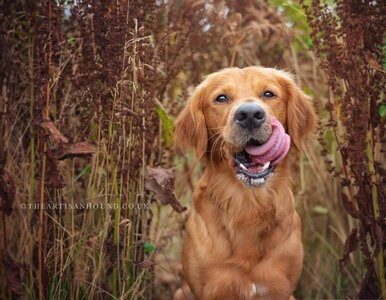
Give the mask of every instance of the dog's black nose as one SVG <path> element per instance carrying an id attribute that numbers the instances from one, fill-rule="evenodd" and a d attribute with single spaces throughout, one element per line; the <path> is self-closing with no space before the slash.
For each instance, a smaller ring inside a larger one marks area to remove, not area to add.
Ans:
<path id="1" fill-rule="evenodd" d="M 257 104 L 255 103 L 247 103 L 240 105 L 240 106 L 236 111 L 234 116 L 234 120 L 236 124 L 243 128 L 252 130 L 256 128 L 261 124 L 264 122 L 265 118 L 266 118 L 264 109 Z"/>

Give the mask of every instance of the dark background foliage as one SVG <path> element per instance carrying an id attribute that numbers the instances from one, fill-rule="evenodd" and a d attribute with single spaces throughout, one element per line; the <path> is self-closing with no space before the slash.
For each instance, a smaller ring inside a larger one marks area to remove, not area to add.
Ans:
<path id="1" fill-rule="evenodd" d="M 313 1 L 300 4 L 289 0 L 261 1 L 242 0 L 190 1 L 42 1 L 2 1 L 0 11 L 0 198 L 1 202 L 0 297 L 6 299 L 24 298 L 71 299 L 171 299 L 173 292 L 181 283 L 179 256 L 186 212 L 182 213 L 184 206 L 190 207 L 191 192 L 201 168 L 192 154 L 177 155 L 171 145 L 174 118 L 185 104 L 192 89 L 205 75 L 224 67 L 258 65 L 281 68 L 294 73 L 297 83 L 316 100 L 320 119 L 318 138 L 303 147 L 303 155 L 293 153 L 294 188 L 297 208 L 303 220 L 305 259 L 303 275 L 295 294 L 299 299 L 338 298 L 380 298 L 384 287 L 384 264 L 386 198 L 385 193 L 385 32 L 386 7 L 382 1 Z M 80 207 L 66 210 L 63 205 L 79 205 L 84 203 L 126 205 L 126 208 L 107 209 Z M 161 166 L 166 169 L 150 168 L 146 166 Z"/>

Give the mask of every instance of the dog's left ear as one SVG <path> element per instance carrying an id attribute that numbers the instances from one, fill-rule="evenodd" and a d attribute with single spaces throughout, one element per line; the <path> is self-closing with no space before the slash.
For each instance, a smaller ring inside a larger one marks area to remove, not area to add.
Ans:
<path id="1" fill-rule="evenodd" d="M 311 100 L 292 80 L 287 80 L 287 90 L 288 94 L 287 105 L 287 124 L 288 132 L 291 138 L 293 144 L 300 152 L 302 141 L 309 136 L 315 131 L 317 123 L 317 117 L 314 110 L 313 104 Z"/>

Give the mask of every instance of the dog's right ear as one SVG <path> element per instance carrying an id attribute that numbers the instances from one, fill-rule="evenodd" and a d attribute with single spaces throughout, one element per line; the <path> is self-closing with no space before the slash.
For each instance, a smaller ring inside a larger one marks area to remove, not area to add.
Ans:
<path id="1" fill-rule="evenodd" d="M 198 87 L 192 96 L 185 108 L 180 113 L 175 123 L 174 145 L 181 150 L 185 151 L 191 148 L 195 149 L 197 155 L 201 160 L 207 151 L 208 143 L 208 136 L 205 119 L 202 106 L 202 102 L 203 92 L 202 88 Z"/>

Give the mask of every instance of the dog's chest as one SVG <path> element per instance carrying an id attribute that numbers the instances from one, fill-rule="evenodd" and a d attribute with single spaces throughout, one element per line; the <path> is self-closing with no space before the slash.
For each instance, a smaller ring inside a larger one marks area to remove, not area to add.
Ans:
<path id="1" fill-rule="evenodd" d="M 232 253 L 236 254 L 240 252 L 246 253 L 251 256 L 253 256 L 258 259 L 266 252 L 265 247 L 274 227 L 273 222 L 267 222 L 267 220 L 261 218 L 258 213 L 249 211 L 248 213 L 233 215 L 223 213 L 221 217 L 221 223 L 222 229 L 229 240 L 229 244 L 232 249 Z"/>

